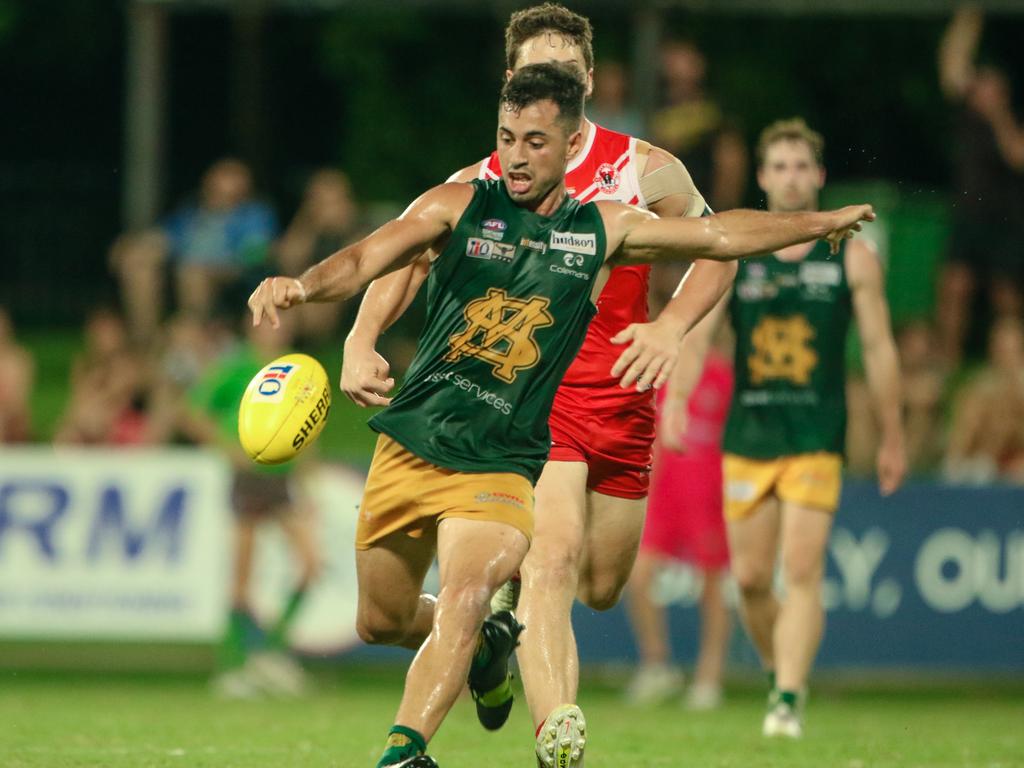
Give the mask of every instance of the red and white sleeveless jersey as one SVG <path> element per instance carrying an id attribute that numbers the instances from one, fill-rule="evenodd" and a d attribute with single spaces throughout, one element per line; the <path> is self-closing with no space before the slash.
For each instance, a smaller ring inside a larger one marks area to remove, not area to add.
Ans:
<path id="1" fill-rule="evenodd" d="M 625 347 L 612 344 L 610 339 L 631 323 L 647 322 L 650 265 L 614 267 L 597 301 L 598 312 L 591 322 L 580 352 L 564 376 L 554 407 L 578 407 L 588 411 L 609 409 L 638 408 L 649 411 L 653 420 L 652 394 L 620 389 L 617 378 L 611 377 L 611 368 Z M 603 200 L 614 200 L 646 208 L 646 202 L 641 194 L 637 166 L 637 139 L 588 122 L 588 137 L 582 150 L 567 166 L 565 181 L 568 193 L 582 203 Z M 482 179 L 500 179 L 501 169 L 498 153 L 494 152 L 489 158 L 481 162 L 478 176 Z"/>

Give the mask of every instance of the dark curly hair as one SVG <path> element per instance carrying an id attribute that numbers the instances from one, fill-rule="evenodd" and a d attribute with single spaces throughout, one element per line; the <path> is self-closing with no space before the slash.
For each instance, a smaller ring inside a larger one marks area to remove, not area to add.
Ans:
<path id="1" fill-rule="evenodd" d="M 570 10 L 559 4 L 549 2 L 513 13 L 505 30 L 507 68 L 513 71 L 521 47 L 524 42 L 544 32 L 555 32 L 581 49 L 587 71 L 593 68 L 594 63 L 592 26 L 587 18 Z"/>
<path id="2" fill-rule="evenodd" d="M 550 100 L 559 107 L 559 120 L 567 136 L 578 130 L 582 121 L 585 87 L 579 75 L 578 68 L 570 64 L 556 63 L 541 63 L 521 68 L 509 79 L 502 89 L 499 102 L 499 109 L 518 111 L 539 101 Z"/>

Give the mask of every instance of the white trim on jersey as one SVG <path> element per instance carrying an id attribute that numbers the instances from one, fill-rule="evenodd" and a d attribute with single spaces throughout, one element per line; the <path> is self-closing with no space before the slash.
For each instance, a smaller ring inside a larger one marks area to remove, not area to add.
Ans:
<path id="1" fill-rule="evenodd" d="M 584 121 L 588 127 L 588 136 L 585 144 L 583 148 L 568 164 L 566 170 L 566 175 L 577 169 L 587 158 L 593 146 L 598 128 L 590 121 L 584 118 Z"/>
<path id="2" fill-rule="evenodd" d="M 478 179 L 489 180 L 494 180 L 500 178 L 489 168 L 490 156 L 488 156 L 481 161 L 477 177 Z"/>
<path id="3" fill-rule="evenodd" d="M 645 210 L 649 210 L 649 205 L 643 194 L 638 171 L 637 145 L 639 140 L 636 137 L 630 136 L 628 152 L 629 156 L 629 162 L 627 166 L 634 182 L 633 189 L 635 190 L 638 201 L 637 205 Z"/>

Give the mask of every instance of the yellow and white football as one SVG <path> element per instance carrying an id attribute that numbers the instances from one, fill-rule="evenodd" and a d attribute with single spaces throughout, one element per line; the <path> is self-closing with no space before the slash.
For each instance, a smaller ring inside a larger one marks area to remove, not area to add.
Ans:
<path id="1" fill-rule="evenodd" d="M 238 428 L 241 445 L 251 459 L 260 464 L 280 464 L 291 459 L 315 440 L 322 430 L 327 419 L 331 403 L 331 389 L 325 370 L 317 360 L 305 354 L 290 354 L 281 357 L 262 368 L 250 382 L 243 396 L 240 407 Z"/>

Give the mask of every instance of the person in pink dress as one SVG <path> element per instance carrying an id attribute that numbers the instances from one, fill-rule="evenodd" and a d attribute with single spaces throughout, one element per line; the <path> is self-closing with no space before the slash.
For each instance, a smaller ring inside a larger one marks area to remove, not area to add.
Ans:
<path id="1" fill-rule="evenodd" d="M 640 664 L 627 691 L 627 700 L 635 704 L 655 703 L 676 694 L 682 688 L 683 674 L 672 663 L 665 608 L 652 594 L 657 577 L 670 561 L 689 562 L 702 576 L 699 649 L 694 678 L 685 702 L 692 709 L 712 709 L 721 702 L 721 680 L 732 623 L 723 588 L 730 564 L 722 508 L 721 440 L 734 386 L 731 359 L 722 349 L 728 340 L 721 340 L 710 353 L 697 386 L 687 404 L 665 403 L 666 388 L 658 392 L 658 438 L 656 442 L 646 520 L 639 553 L 629 584 L 629 613 L 640 656 Z"/>

